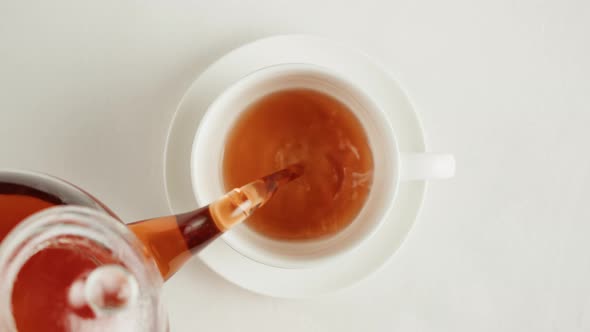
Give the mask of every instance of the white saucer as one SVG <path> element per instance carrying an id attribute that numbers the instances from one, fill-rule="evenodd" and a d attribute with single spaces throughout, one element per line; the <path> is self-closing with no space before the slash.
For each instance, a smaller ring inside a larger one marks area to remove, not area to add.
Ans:
<path id="1" fill-rule="evenodd" d="M 382 109 L 387 110 L 402 152 L 425 152 L 425 145 L 423 131 L 417 116 L 407 97 L 392 78 L 380 67 L 363 54 L 322 38 L 298 35 L 288 35 L 262 39 L 235 49 L 215 62 L 196 79 L 181 101 L 169 130 L 165 154 L 164 173 L 166 188 L 170 209 L 174 212 L 182 212 L 196 207 L 196 202 L 192 192 L 189 166 L 192 142 L 199 122 L 210 103 L 228 86 L 248 73 L 270 65 L 284 63 L 310 63 L 320 65 L 341 72 L 364 88 L 366 93 L 378 103 Z M 283 269 L 267 266 L 248 259 L 232 249 L 221 240 L 215 241 L 199 255 L 203 262 L 227 280 L 250 291 L 275 297 L 292 298 L 310 297 L 335 291 L 352 285 L 385 265 L 400 245 L 412 226 L 421 206 L 427 185 L 421 181 L 402 183 L 392 212 L 377 234 L 351 254 L 328 265 L 307 269 Z"/>

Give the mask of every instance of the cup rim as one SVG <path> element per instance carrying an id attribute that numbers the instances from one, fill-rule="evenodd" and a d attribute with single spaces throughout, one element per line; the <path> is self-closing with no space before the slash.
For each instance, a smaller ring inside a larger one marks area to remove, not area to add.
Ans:
<path id="1" fill-rule="evenodd" d="M 355 93 L 363 98 L 366 103 L 370 104 L 372 109 L 377 111 L 381 120 L 387 123 L 389 133 L 388 142 L 391 146 L 391 151 L 395 156 L 392 160 L 393 166 L 399 170 L 400 166 L 400 153 L 394 131 L 383 109 L 358 86 L 345 77 L 326 67 L 314 64 L 298 62 L 299 63 L 284 63 L 267 66 L 248 73 L 236 80 L 222 91 L 207 108 L 201 120 L 195 133 L 191 148 L 190 167 L 192 190 L 197 202 L 204 205 L 203 193 L 196 184 L 198 180 L 195 160 L 197 155 L 199 141 L 203 141 L 207 137 L 202 137 L 210 118 L 220 112 L 219 104 L 221 104 L 244 88 L 255 82 L 260 81 L 260 77 L 276 71 L 311 70 L 332 77 L 351 88 Z M 246 249 L 233 241 L 231 236 L 226 233 L 222 238 L 228 246 L 241 255 L 254 261 L 271 267 L 293 269 L 314 267 L 344 256 L 355 250 L 372 237 L 387 218 L 393 207 L 393 202 L 397 196 L 400 179 L 400 172 L 394 172 L 391 179 L 390 202 L 383 208 L 379 218 L 372 222 L 372 226 L 367 230 L 363 236 L 336 252 L 321 256 L 303 260 L 286 260 L 258 253 L 254 250 Z M 230 128 L 233 121 L 227 126 Z M 241 109 L 238 114 L 245 110 Z"/>

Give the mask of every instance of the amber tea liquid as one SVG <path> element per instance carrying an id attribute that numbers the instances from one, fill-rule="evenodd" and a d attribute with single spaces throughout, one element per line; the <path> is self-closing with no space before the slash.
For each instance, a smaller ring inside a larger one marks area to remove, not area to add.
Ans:
<path id="1" fill-rule="evenodd" d="M 311 89 L 295 89 L 276 92 L 261 98 L 246 109 L 237 119 L 226 140 L 223 161 L 223 176 L 225 187 L 228 190 L 293 163 L 304 163 L 306 172 L 298 179 L 277 193 L 271 201 L 245 222 L 257 232 L 274 239 L 302 240 L 318 238 L 334 234 L 348 226 L 360 212 L 369 194 L 373 176 L 373 158 L 367 136 L 361 123 L 348 107 L 329 95 Z"/>
<path id="2" fill-rule="evenodd" d="M 62 308 L 60 304 L 66 302 L 67 289 L 70 284 L 79 274 L 96 267 L 97 263 L 74 251 L 55 248 L 43 250 L 36 254 L 23 266 L 13 287 L 12 302 L 14 319 L 19 331 L 25 332 L 32 331 L 60 332 L 68 330 L 65 324 L 55 323 L 61 320 Z M 0 243 L 5 238 L 9 231 L 26 218 L 35 213 L 49 207 L 71 203 L 81 203 L 76 201 L 69 201 L 57 195 L 20 183 L 15 183 L 0 179 Z M 81 308 L 77 313 L 76 317 L 80 319 L 92 319 L 93 315 L 89 308 Z"/>

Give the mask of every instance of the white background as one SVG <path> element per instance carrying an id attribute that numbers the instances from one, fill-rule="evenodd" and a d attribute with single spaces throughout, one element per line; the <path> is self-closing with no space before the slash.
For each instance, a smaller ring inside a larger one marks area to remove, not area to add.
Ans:
<path id="1" fill-rule="evenodd" d="M 282 33 L 313 33 L 340 40 L 366 52 L 390 70 L 413 100 L 427 131 L 430 150 L 455 152 L 459 171 L 455 180 L 430 184 L 421 217 L 390 264 L 383 271 L 353 288 L 337 294 L 310 300 L 281 300 L 256 295 L 229 284 L 196 260 L 165 285 L 165 295 L 173 332 L 192 331 L 590 331 L 590 1 L 365 0 L 361 1 L 324 0 L 106 1 L 0 1 L 0 166 L 35 169 L 63 177 L 93 192 L 127 221 L 167 213 L 162 176 L 162 163 L 165 134 L 178 101 L 193 80 L 207 65 L 229 50 L 257 38 Z"/>

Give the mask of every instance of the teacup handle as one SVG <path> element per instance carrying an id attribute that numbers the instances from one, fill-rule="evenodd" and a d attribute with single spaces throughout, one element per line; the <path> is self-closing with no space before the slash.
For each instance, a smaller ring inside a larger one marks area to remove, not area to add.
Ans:
<path id="1" fill-rule="evenodd" d="M 455 159 L 452 154 L 440 153 L 401 153 L 401 172 L 400 180 L 403 181 L 419 180 L 442 179 L 454 177 L 455 171 Z"/>

